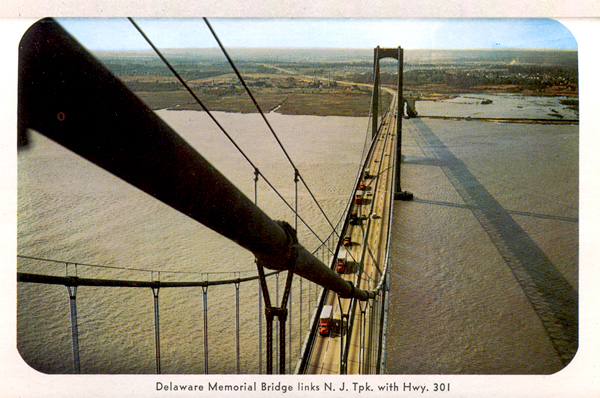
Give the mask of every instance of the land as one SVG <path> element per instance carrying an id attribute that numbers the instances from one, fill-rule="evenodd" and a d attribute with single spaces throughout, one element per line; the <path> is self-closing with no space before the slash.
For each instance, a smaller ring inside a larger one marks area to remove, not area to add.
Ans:
<path id="1" fill-rule="evenodd" d="M 231 56 L 262 111 L 289 114 L 355 116 L 368 116 L 372 93 L 372 50 L 278 49 L 230 49 Z M 567 105 L 572 109 L 578 110 L 578 75 L 576 51 L 490 50 L 408 50 L 404 52 L 403 94 L 409 101 L 446 99 L 463 93 L 514 93 L 529 95 L 569 97 Z M 167 58 L 207 109 L 231 112 L 257 112 L 256 108 L 230 66 L 218 49 L 179 49 L 163 51 Z M 153 52 L 106 52 L 96 54 L 125 84 L 153 109 L 201 110 L 201 106 L 188 93 Z M 398 66 L 396 60 L 381 60 L 381 84 L 392 88 L 396 87 Z M 384 92 L 380 101 L 380 109 L 386 109 L 392 96 Z"/>

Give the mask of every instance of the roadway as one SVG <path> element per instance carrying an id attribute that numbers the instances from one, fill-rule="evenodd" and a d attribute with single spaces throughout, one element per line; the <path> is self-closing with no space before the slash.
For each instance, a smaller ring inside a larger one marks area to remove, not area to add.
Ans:
<path id="1" fill-rule="evenodd" d="M 373 149 L 365 164 L 370 176 L 361 180 L 365 185 L 362 203 L 353 203 L 350 212 L 356 210 L 360 221 L 355 225 L 348 225 L 343 236 L 350 236 L 351 244 L 346 247 L 347 268 L 342 278 L 351 281 L 362 290 L 374 290 L 380 282 L 385 262 L 387 250 L 386 243 L 391 226 L 389 220 L 394 183 L 394 154 L 396 150 L 396 110 L 397 92 L 390 90 L 394 96 L 388 112 L 382 119 L 382 124 Z M 328 337 L 317 334 L 307 369 L 308 374 L 362 374 L 375 373 L 376 355 L 372 355 L 373 339 L 377 338 L 375 327 L 379 312 L 373 305 L 373 300 L 360 302 L 349 299 L 340 299 L 334 292 L 328 292 L 324 305 L 332 305 L 334 325 Z M 340 354 L 345 351 L 343 347 L 348 347 L 346 366 L 339 366 L 344 362 Z M 348 321 L 342 323 L 343 318 Z"/>

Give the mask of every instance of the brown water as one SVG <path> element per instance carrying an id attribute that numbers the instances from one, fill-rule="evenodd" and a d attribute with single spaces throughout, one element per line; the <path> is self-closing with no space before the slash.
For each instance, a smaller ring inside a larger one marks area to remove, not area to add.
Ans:
<path id="1" fill-rule="evenodd" d="M 560 101 L 571 99 L 567 97 L 541 97 L 506 93 L 504 94 L 469 94 L 459 95 L 452 99 L 435 101 L 417 101 L 416 108 L 420 116 L 470 117 L 475 118 L 494 118 L 527 119 L 568 120 L 579 120 L 578 111 L 571 109 Z"/>
<path id="2" fill-rule="evenodd" d="M 404 140 L 403 187 L 416 195 L 412 202 L 396 202 L 393 231 L 392 272 L 387 373 L 446 374 L 551 374 L 563 368 L 577 349 L 578 228 L 578 126 L 506 124 L 474 121 L 445 121 L 429 119 L 412 119 L 404 122 Z"/>
<path id="3" fill-rule="evenodd" d="M 77 266 L 77 276 L 84 277 L 147 280 L 211 280 L 256 275 L 256 266 L 250 253 L 36 133 L 32 133 L 33 147 L 19 153 L 18 210 L 18 254 L 72 262 L 162 271 L 161 273 L 121 271 Z M 152 295 L 150 289 L 78 287 L 77 296 L 82 371 L 86 373 L 155 373 Z M 367 122 L 364 118 L 289 116 L 270 114 L 269 120 L 298 168 L 333 224 L 340 218 L 350 194 L 360 162 Z M 21 283 L 18 287 L 18 348 L 28 363 L 42 372 L 59 373 L 72 371 L 68 297 L 65 287 Z M 202 289 L 182 288 L 160 290 L 161 344 L 162 370 L 166 373 L 200 373 L 204 371 Z M 254 172 L 204 113 L 189 111 L 158 111 L 166 121 L 250 198 L 254 198 Z M 259 116 L 215 112 L 220 122 L 292 206 L 294 202 L 293 171 Z M 208 288 L 209 372 L 214 373 L 234 373 L 234 285 Z M 241 372 L 258 372 L 258 283 L 241 284 Z M 292 290 L 292 354 L 290 362 L 293 367 L 320 289 L 306 281 L 302 285 L 302 320 L 300 316 L 300 285 L 297 277 Z M 306 190 L 300 186 L 298 196 L 301 215 L 323 240 L 329 233 L 328 224 L 311 200 Z M 257 203 L 273 218 L 285 220 L 294 225 L 293 213 L 260 180 Z M 19 259 L 19 271 L 65 275 L 65 264 Z M 319 242 L 300 222 L 298 239 L 309 249 L 315 248 Z M 270 291 L 275 295 L 276 279 L 270 279 Z M 193 274 L 171 273 L 167 270 L 197 272 Z M 71 264 L 69 274 L 76 273 Z M 279 294 L 284 290 L 281 280 Z"/>
<path id="4" fill-rule="evenodd" d="M 405 121 L 403 147 L 405 157 L 402 172 L 403 188 L 415 193 L 413 202 L 395 202 L 392 283 L 387 361 L 387 373 L 493 373 L 497 374 L 552 373 L 564 366 L 547 328 L 508 265 L 511 247 L 503 246 L 487 223 L 497 226 L 483 205 L 482 216 L 476 209 L 485 197 L 501 217 L 524 232 L 531 241 L 529 248 L 541 252 L 576 292 L 578 284 L 578 127 L 424 120 Z M 19 154 L 18 254 L 75 262 L 161 270 L 160 280 L 202 280 L 232 276 L 213 272 L 239 270 L 243 276 L 256 273 L 251 254 L 40 136 L 33 133 L 34 147 Z M 152 293 L 148 289 L 78 288 L 78 302 L 82 371 L 89 373 L 155 373 Z M 348 198 L 362 152 L 367 119 L 270 115 L 269 119 L 333 223 L 338 220 Z M 44 372 L 63 373 L 72 371 L 68 299 L 65 287 L 18 284 L 18 348 L 31 366 Z M 198 289 L 161 289 L 161 349 L 163 373 L 203 373 L 204 365 L 202 345 L 202 292 Z M 232 146 L 214 127 L 203 113 L 159 111 L 160 115 L 252 199 L 254 195 L 253 170 L 243 162 Z M 294 196 L 293 173 L 257 115 L 217 113 L 218 118 L 291 204 Z M 211 373 L 234 373 L 233 303 L 234 287 L 209 288 L 209 367 Z M 257 373 L 258 321 L 257 284 L 242 285 L 242 373 Z M 303 282 L 303 320 L 298 319 L 300 287 L 296 279 L 292 301 L 295 322 L 292 348 L 297 353 L 318 292 L 314 284 Z M 260 184 L 258 203 L 272 218 L 294 221 L 290 211 Z M 298 199 L 303 217 L 311 221 L 321 236 L 328 235 L 327 225 L 302 189 Z M 78 276 L 151 279 L 150 273 L 114 271 L 78 266 Z M 19 271 L 65 275 L 65 264 L 53 265 L 20 259 Z M 318 243 L 303 226 L 299 228 L 300 241 L 310 248 Z M 471 184 L 486 195 L 479 198 L 464 194 Z M 442 144 L 431 145 L 433 141 L 418 131 L 426 127 Z M 170 274 L 164 270 L 203 272 L 212 274 Z M 444 153 L 460 164 L 460 168 L 450 168 Z M 454 114 L 457 104 L 448 103 L 444 113 Z"/>

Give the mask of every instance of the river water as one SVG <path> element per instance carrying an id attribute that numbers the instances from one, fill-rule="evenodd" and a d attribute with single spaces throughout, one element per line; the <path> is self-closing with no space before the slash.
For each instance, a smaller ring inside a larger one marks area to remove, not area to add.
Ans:
<path id="1" fill-rule="evenodd" d="M 416 106 L 419 116 L 437 116 L 469 118 L 493 118 L 526 119 L 569 120 L 578 120 L 578 112 L 560 101 L 567 101 L 572 98 L 559 96 L 554 97 L 529 96 L 509 93 L 502 94 L 469 94 L 459 95 L 451 99 L 434 101 L 418 101 Z"/>
<path id="2" fill-rule="evenodd" d="M 36 133 L 32 133 L 33 147 L 18 153 L 18 251 L 20 255 L 75 263 L 160 271 L 152 273 L 70 265 L 19 258 L 18 271 L 64 276 L 76 274 L 81 277 L 171 281 L 224 279 L 256 275 L 256 266 L 250 253 Z M 78 287 L 77 298 L 82 373 L 151 373 L 155 372 L 152 294 L 149 289 Z M 363 149 L 368 122 L 365 118 L 270 115 L 269 120 L 306 182 L 333 224 L 341 217 L 355 180 Z M 68 298 L 66 287 L 21 283 L 18 287 L 18 348 L 27 362 L 40 371 L 52 373 L 72 372 Z M 162 371 L 166 373 L 200 373 L 204 372 L 202 293 L 200 287 L 160 290 L 160 322 Z M 254 171 L 204 113 L 192 111 L 158 111 L 159 115 L 249 197 L 254 199 Z M 293 170 L 259 115 L 214 112 L 215 116 L 247 155 L 293 207 L 295 194 Z M 208 288 L 209 373 L 234 373 L 234 285 Z M 241 284 L 241 372 L 252 373 L 258 371 L 258 283 Z M 297 277 L 292 290 L 292 364 L 294 365 L 319 289 L 307 280 L 302 285 L 302 321 L 300 317 L 300 285 Z M 323 241 L 329 234 L 328 223 L 311 200 L 306 188 L 298 187 L 298 203 L 301 216 Z M 293 214 L 261 179 L 258 183 L 258 204 L 271 218 L 285 220 L 294 225 Z M 298 231 L 300 242 L 311 251 L 320 243 L 300 221 Z M 277 288 L 276 278 L 270 279 L 271 296 Z M 283 279 L 279 288 L 279 297 L 283 290 Z"/>
<path id="3" fill-rule="evenodd" d="M 392 268 L 387 370 L 391 374 L 553 374 L 568 364 L 577 348 L 577 316 L 578 269 L 579 127 L 575 125 L 504 123 L 474 120 L 447 120 L 424 118 L 404 121 L 402 178 L 403 188 L 415 194 L 412 202 L 395 202 L 393 229 Z M 491 96 L 492 104 L 482 105 L 466 99 L 476 94 L 436 103 L 416 102 L 419 115 L 464 117 L 471 116 L 498 118 L 514 117 L 518 109 L 529 109 L 528 118 L 549 118 L 547 107 L 559 109 L 553 98 L 524 98 L 516 96 Z"/>
<path id="4" fill-rule="evenodd" d="M 527 331 L 537 328 L 530 306 L 502 293 L 508 289 L 519 291 L 489 242 L 479 234 L 468 233 L 477 227 L 463 225 L 460 216 L 466 209 L 451 185 L 436 179 L 420 141 L 406 131 L 405 142 L 404 188 L 415 192 L 417 212 L 407 218 L 407 207 L 395 205 L 393 254 L 394 259 L 391 331 L 388 343 L 387 371 L 393 373 L 550 373 L 561 367 L 552 351 L 545 339 Z M 256 269 L 251 254 L 36 133 L 32 133 L 33 147 L 18 154 L 18 254 L 63 261 L 57 264 L 19 258 L 18 271 L 87 277 L 151 280 L 212 280 L 232 277 L 231 270 L 242 276 L 255 275 Z M 577 177 L 578 126 L 543 126 L 466 121 L 424 121 L 434 132 L 443 131 L 442 141 L 539 244 L 572 285 L 577 288 Z M 81 366 L 83 373 L 155 373 L 152 295 L 149 289 L 79 287 L 77 292 Z M 268 115 L 270 122 L 333 224 L 340 218 L 352 189 L 364 145 L 368 122 L 365 118 Z M 20 283 L 18 287 L 18 349 L 28 364 L 44 373 L 67 373 L 72 371 L 68 297 L 65 287 Z M 167 373 L 203 373 L 204 367 L 201 288 L 161 289 L 160 298 L 162 372 Z M 249 197 L 254 198 L 254 172 L 203 112 L 159 110 L 158 114 Z M 287 200 L 294 202 L 293 171 L 258 115 L 215 112 L 216 117 Z M 234 287 L 229 285 L 208 289 L 209 373 L 234 373 Z M 241 285 L 242 373 L 258 372 L 258 285 L 254 282 Z M 302 286 L 302 319 L 299 319 L 299 283 L 296 277 L 291 301 L 293 314 L 292 352 L 297 353 L 319 289 L 305 281 Z M 417 103 L 419 114 L 455 116 L 473 114 L 457 110 L 469 106 L 485 110 L 487 117 L 507 117 L 501 95 L 489 105 L 462 104 L 457 100 L 435 104 Z M 258 204 L 273 218 L 295 222 L 290 210 L 259 181 Z M 322 238 L 328 235 L 328 225 L 303 188 L 298 191 L 301 214 Z M 526 117 L 551 119 L 545 106 L 525 105 L 546 100 L 538 97 L 515 105 L 532 110 Z M 150 273 L 70 265 L 66 271 L 64 262 L 80 263 L 161 271 Z M 319 242 L 300 224 L 299 239 L 309 250 Z M 481 258 L 485 274 L 456 271 Z M 478 280 L 501 280 L 490 296 Z M 524 336 L 516 342 L 508 338 L 499 338 L 499 333 Z M 557 178 L 559 168 L 569 171 L 571 177 Z M 521 326 L 498 330 L 497 324 Z M 270 291 L 275 292 L 275 278 L 270 278 Z M 509 312 L 492 312 L 497 308 L 509 308 Z M 454 209 L 450 215 L 439 209 Z"/>

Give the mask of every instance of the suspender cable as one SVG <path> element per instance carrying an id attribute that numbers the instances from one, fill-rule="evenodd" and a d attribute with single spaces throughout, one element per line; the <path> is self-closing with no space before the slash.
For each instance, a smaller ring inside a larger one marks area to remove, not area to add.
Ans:
<path id="1" fill-rule="evenodd" d="M 353 286 L 292 239 L 293 228 L 283 221 L 276 222 L 257 206 L 132 93 L 52 19 L 44 19 L 29 29 L 21 42 L 20 61 L 27 62 L 28 67 L 19 69 L 18 130 L 24 132 L 33 129 L 158 200 L 238 244 L 253 253 L 259 263 L 270 269 L 291 271 L 345 297 L 368 298 L 368 293 Z M 56 112 L 43 106 L 48 103 L 67 115 L 68 123 L 56 117 Z M 87 130 L 85 135 L 80 134 L 83 127 Z"/>
<path id="2" fill-rule="evenodd" d="M 203 300 L 203 342 L 204 364 L 204 374 L 209 374 L 208 355 L 208 304 L 207 300 L 208 286 L 202 286 Z"/>
<path id="3" fill-rule="evenodd" d="M 269 186 L 290 209 L 290 210 L 294 211 L 294 209 L 260 171 L 245 153 L 237 144 L 220 123 L 216 119 L 209 110 L 196 95 L 185 81 L 172 66 L 159 50 L 130 16 L 129 19 L 130 21 L 152 48 L 164 63 L 184 87 L 207 114 L 210 118 L 225 135 L 245 159 L 265 181 Z M 308 224 L 298 215 L 297 216 L 315 237 L 322 243 L 325 243 Z"/>
<path id="4" fill-rule="evenodd" d="M 161 374 L 161 367 L 160 344 L 160 333 L 159 310 L 159 287 L 152 287 L 153 301 L 154 319 L 155 341 L 155 348 L 156 370 L 156 374 Z"/>
<path id="5" fill-rule="evenodd" d="M 262 311 L 263 313 L 262 306 L 262 289 L 260 281 L 259 282 L 258 290 L 259 288 L 258 295 L 258 318 L 259 322 L 258 345 L 259 355 L 258 353 L 259 363 L 259 374 L 262 374 L 262 363 L 264 363 L 260 360 L 262 357 Z"/>
<path id="6" fill-rule="evenodd" d="M 205 22 L 234 71 L 240 81 L 254 104 L 263 119 L 280 147 L 291 165 L 294 169 L 295 173 L 300 179 L 315 203 L 329 224 L 333 231 L 337 231 L 320 205 L 305 181 L 299 173 L 297 168 L 281 142 L 271 125 L 262 111 L 258 103 L 249 89 L 237 68 L 235 65 L 210 24 L 206 18 L 203 18 Z"/>
<path id="7" fill-rule="evenodd" d="M 240 325 L 239 302 L 239 292 L 240 284 L 238 281 L 235 285 L 235 341 L 236 361 L 235 359 L 236 367 L 236 374 L 240 373 Z"/>

